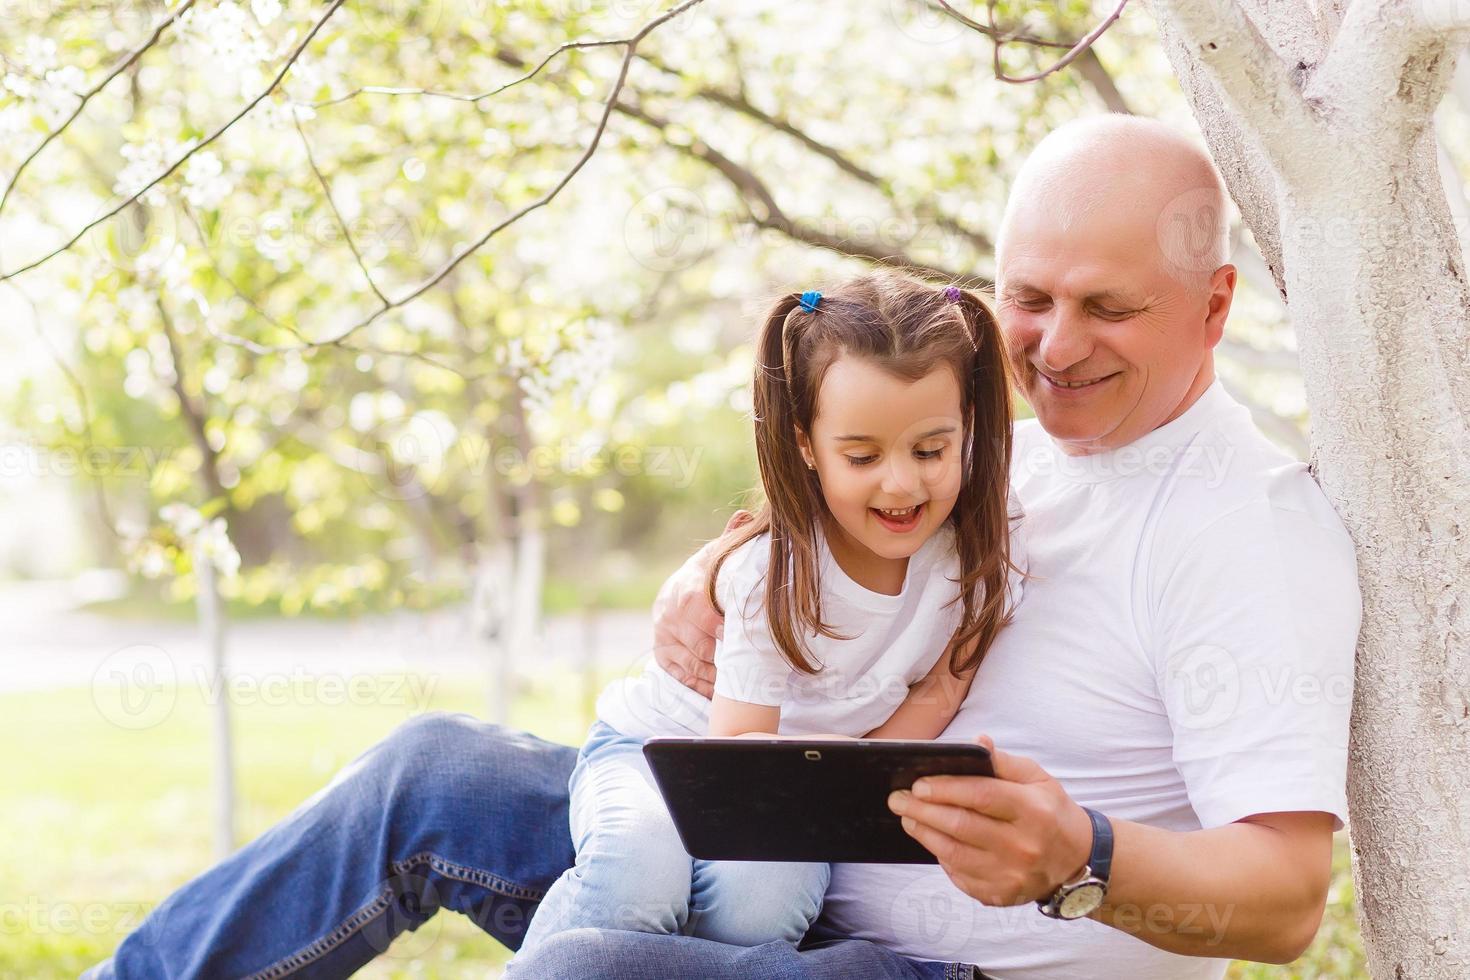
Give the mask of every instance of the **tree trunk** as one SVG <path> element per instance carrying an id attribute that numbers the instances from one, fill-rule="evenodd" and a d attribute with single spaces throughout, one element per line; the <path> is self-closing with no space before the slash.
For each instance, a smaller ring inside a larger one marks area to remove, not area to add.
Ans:
<path id="1" fill-rule="evenodd" d="M 214 693 L 215 703 L 211 706 L 215 760 L 212 777 L 215 802 L 214 839 L 216 860 L 222 860 L 233 852 L 235 840 L 235 781 L 230 696 L 225 651 L 225 622 L 215 569 L 205 547 L 198 545 L 193 556 L 198 592 L 196 601 L 199 621 L 208 659 L 208 676 L 205 691 Z"/>
<path id="2" fill-rule="evenodd" d="M 1242 4 L 1265 39 L 1216 5 L 1154 0 L 1165 47 L 1230 189 L 1289 303 L 1310 411 L 1314 473 L 1355 540 L 1364 606 L 1355 677 L 1348 786 L 1360 921 L 1372 974 L 1383 979 L 1470 977 L 1470 645 L 1470 606 L 1460 592 L 1470 580 L 1470 294 L 1441 175 L 1431 117 L 1453 66 L 1445 37 L 1415 28 L 1416 9 L 1388 0 L 1360 0 L 1344 15 L 1332 4 Z"/>

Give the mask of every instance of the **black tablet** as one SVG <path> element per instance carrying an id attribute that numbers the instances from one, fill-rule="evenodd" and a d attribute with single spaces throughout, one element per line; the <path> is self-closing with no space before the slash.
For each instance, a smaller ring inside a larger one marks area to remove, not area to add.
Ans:
<path id="1" fill-rule="evenodd" d="M 687 852 L 694 858 L 712 860 L 890 863 L 937 863 L 935 858 L 904 831 L 885 801 L 892 790 L 909 788 L 919 777 L 931 775 L 993 775 L 990 754 L 982 745 L 959 742 L 884 740 L 802 740 L 750 738 L 657 738 L 648 739 L 643 750 Z"/>

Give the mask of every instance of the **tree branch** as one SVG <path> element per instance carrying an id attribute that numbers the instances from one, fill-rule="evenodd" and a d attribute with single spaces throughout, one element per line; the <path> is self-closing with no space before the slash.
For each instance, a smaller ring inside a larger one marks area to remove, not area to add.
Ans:
<path id="1" fill-rule="evenodd" d="M 309 141 L 299 119 L 292 112 L 292 121 L 300 137 L 308 164 L 320 183 L 324 196 L 331 211 L 342 232 L 344 239 L 368 285 L 385 307 L 390 302 L 379 288 L 354 242 L 347 224 L 334 201 L 329 183 L 315 161 Z"/>
<path id="2" fill-rule="evenodd" d="M 298 345 L 269 345 L 218 329 L 204 316 L 201 321 L 205 330 L 216 341 L 260 356 L 305 351 L 321 346 L 310 341 L 293 325 L 286 323 L 271 315 L 259 302 L 240 287 L 219 265 L 208 245 L 207 237 L 192 210 L 186 207 L 185 211 L 194 227 L 202 249 L 215 276 L 229 287 L 233 294 L 248 306 L 265 322 L 300 341 Z M 388 348 L 343 342 L 335 345 L 343 350 L 375 356 L 412 359 L 463 378 L 470 377 L 451 365 L 423 352 Z"/>
<path id="3" fill-rule="evenodd" d="M 1109 111 L 1122 114 L 1133 114 L 1133 111 L 1122 94 L 1110 72 L 1106 69 L 1094 48 L 1089 48 L 1076 60 L 1076 70 L 1091 86 Z"/>
<path id="4" fill-rule="evenodd" d="M 1232 104 L 1273 167 L 1293 171 L 1312 166 L 1314 150 L 1309 134 L 1321 131 L 1320 121 L 1303 98 L 1296 78 L 1235 0 L 1154 0 L 1155 16 L 1171 21 L 1191 54 L 1208 69 L 1223 97 Z"/>
<path id="5" fill-rule="evenodd" d="M 1443 98 L 1455 68 L 1456 56 L 1465 39 L 1464 30 L 1448 31 L 1426 20 L 1425 0 L 1357 0 L 1348 7 L 1339 30 L 1304 92 L 1308 104 L 1332 106 L 1332 121 L 1353 138 L 1370 138 L 1380 144 L 1388 134 L 1388 144 L 1400 150 L 1398 159 L 1404 159 Z"/>
<path id="6" fill-rule="evenodd" d="M 173 164 L 111 210 L 88 223 L 63 245 L 24 266 L 0 274 L 0 283 L 40 266 L 73 247 L 92 229 L 112 218 L 137 201 L 152 188 L 175 172 L 196 153 L 214 142 L 275 90 L 318 32 L 346 0 L 331 0 L 331 5 L 293 49 L 270 83 L 239 112 L 186 152 Z"/>
<path id="7" fill-rule="evenodd" d="M 626 82 L 628 72 L 638 45 L 647 35 L 666 22 L 703 2 L 703 0 L 685 0 L 674 8 L 652 19 L 627 39 L 612 43 L 625 45 L 625 51 L 616 79 L 609 93 L 591 140 L 582 154 L 554 186 L 539 198 L 514 212 L 456 253 L 438 270 L 418 285 L 324 342 L 336 344 L 369 325 L 391 310 L 405 305 L 437 285 L 467 258 L 482 247 L 492 238 L 530 213 L 550 203 L 580 171 L 595 153 L 606 130 L 607 124 Z"/>
<path id="8" fill-rule="evenodd" d="M 433 96 L 472 103 L 479 103 L 533 78 L 564 52 L 572 50 L 635 44 L 645 36 L 645 30 L 629 38 L 599 39 L 564 43 L 542 59 L 534 68 L 513 80 L 483 92 L 471 94 L 420 88 L 400 88 L 380 86 L 363 86 L 337 97 L 305 104 L 313 108 L 325 107 L 345 102 L 364 94 Z M 499 58 L 503 62 L 512 63 L 516 67 L 522 67 L 524 62 L 515 55 L 513 62 L 504 57 Z M 674 16 L 682 10 L 683 6 L 665 15 L 664 19 Z"/>
<path id="9" fill-rule="evenodd" d="M 17 185 L 22 174 L 47 146 L 61 135 L 81 114 L 89 102 L 119 75 L 133 65 L 141 56 L 158 43 L 164 31 L 186 11 L 194 5 L 195 0 L 183 0 L 174 10 L 155 27 L 148 39 L 121 59 L 98 83 L 81 95 L 80 100 L 71 113 L 59 126 L 47 133 L 40 143 L 23 159 L 0 194 L 0 213 L 2 213 L 13 189 Z"/>
<path id="10" fill-rule="evenodd" d="M 161 297 L 156 297 L 155 302 L 161 321 L 172 363 L 174 379 L 171 386 L 180 404 L 180 410 L 195 446 L 201 455 L 201 475 L 210 498 L 220 498 L 233 513 L 219 470 L 218 454 L 209 442 L 205 407 L 195 402 L 187 389 L 182 352 L 172 320 Z"/>
<path id="11" fill-rule="evenodd" d="M 1012 38 L 1000 36 L 994 20 L 996 0 L 987 0 L 987 14 L 992 38 L 996 39 L 993 49 L 993 65 L 995 77 L 1001 81 L 1014 84 L 1023 84 L 1038 81 L 1065 68 L 1090 48 L 1095 41 L 1115 22 L 1120 18 L 1128 0 L 1119 0 L 1111 13 L 1091 31 L 1076 43 L 1056 63 L 1041 71 L 1023 76 L 1010 76 L 1005 73 L 1001 64 L 1001 52 L 1005 42 Z M 942 6 L 954 13 L 948 4 L 940 0 Z"/>
<path id="12" fill-rule="evenodd" d="M 976 278 L 965 273 L 924 263 L 898 251 L 879 249 L 803 226 L 786 215 L 777 202 L 770 188 L 752 172 L 729 158 L 702 140 L 672 141 L 665 138 L 665 142 L 675 150 L 709 166 L 724 177 L 738 192 L 750 212 L 750 220 L 758 228 L 777 231 L 795 241 L 884 265 L 904 269 L 925 278 L 950 282 Z M 639 107 L 624 103 L 618 106 L 619 112 L 658 130 L 663 137 L 671 122 Z"/>
<path id="13" fill-rule="evenodd" d="M 893 195 L 889 180 L 861 166 L 841 151 L 816 139 L 787 119 L 770 114 L 751 103 L 744 94 L 727 92 L 711 87 L 702 87 L 694 93 L 699 97 L 733 111 L 789 137 L 835 165 L 839 170 L 876 189 L 892 201 Z M 987 235 L 974 229 L 968 228 L 952 217 L 932 210 L 918 216 L 932 221 L 948 232 L 965 238 L 977 249 L 984 252 L 994 252 L 994 243 Z M 644 58 L 660 71 L 677 76 L 677 71 L 650 58 Z"/>
<path id="14" fill-rule="evenodd" d="M 1013 42 L 1037 47 L 1067 50 L 1073 47 L 1076 42 L 1052 40 L 1024 34 L 1003 32 L 995 26 L 993 22 L 989 25 L 982 24 L 957 10 L 944 0 L 923 0 L 924 5 L 931 10 L 943 13 L 970 29 L 1000 44 Z"/>

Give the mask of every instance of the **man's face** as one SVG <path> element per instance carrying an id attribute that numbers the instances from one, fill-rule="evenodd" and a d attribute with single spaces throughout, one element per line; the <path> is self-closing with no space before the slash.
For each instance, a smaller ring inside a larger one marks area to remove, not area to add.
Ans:
<path id="1" fill-rule="evenodd" d="M 1111 202 L 1064 230 L 1049 210 L 1024 204 L 1016 208 L 1006 229 L 998 275 L 999 322 L 1009 344 L 1016 382 L 1046 431 L 1071 455 L 1118 449 L 1178 416 L 1213 379 L 1211 353 L 1229 305 L 1229 288 L 1225 290 L 1223 310 L 1212 311 L 1218 304 L 1207 281 L 1193 288 L 1168 274 L 1159 249 L 1152 214 Z"/>

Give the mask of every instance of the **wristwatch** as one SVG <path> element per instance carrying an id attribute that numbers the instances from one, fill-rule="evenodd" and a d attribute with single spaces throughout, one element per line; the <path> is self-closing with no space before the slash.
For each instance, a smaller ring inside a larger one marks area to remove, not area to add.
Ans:
<path id="1" fill-rule="evenodd" d="M 1086 865 L 1077 877 L 1061 885 L 1049 898 L 1037 902 L 1039 910 L 1048 917 L 1066 920 L 1078 919 L 1091 913 L 1101 905 L 1107 892 L 1113 848 L 1113 831 L 1109 819 L 1097 811 L 1084 807 L 1092 825 L 1093 835 L 1091 851 Z"/>

